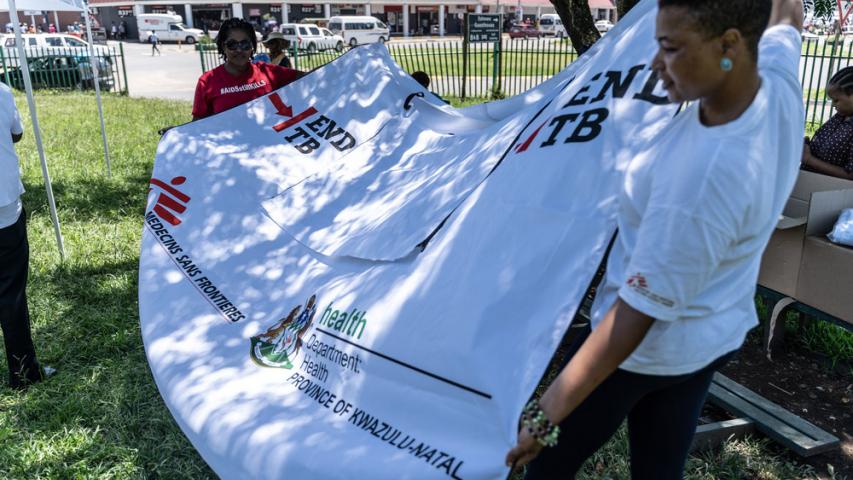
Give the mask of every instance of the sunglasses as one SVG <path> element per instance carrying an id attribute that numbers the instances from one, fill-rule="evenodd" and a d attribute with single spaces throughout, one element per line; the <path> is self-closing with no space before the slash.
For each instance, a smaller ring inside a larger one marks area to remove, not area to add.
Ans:
<path id="1" fill-rule="evenodd" d="M 232 39 L 225 41 L 225 47 L 230 50 L 236 51 L 240 50 L 241 51 L 249 51 L 253 48 L 252 44 L 249 40 L 245 40 L 238 41 Z"/>

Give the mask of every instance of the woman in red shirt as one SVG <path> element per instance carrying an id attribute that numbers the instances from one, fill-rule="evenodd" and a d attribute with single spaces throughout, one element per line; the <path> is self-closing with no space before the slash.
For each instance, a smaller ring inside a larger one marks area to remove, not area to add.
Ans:
<path id="1" fill-rule="evenodd" d="M 255 32 L 251 24 L 241 18 L 232 18 L 223 23 L 216 38 L 218 52 L 224 60 L 223 64 L 203 74 L 197 84 L 192 112 L 194 120 L 210 116 L 265 95 L 286 85 L 303 76 L 303 72 L 266 63 L 255 64 L 250 61 L 257 46 Z"/>

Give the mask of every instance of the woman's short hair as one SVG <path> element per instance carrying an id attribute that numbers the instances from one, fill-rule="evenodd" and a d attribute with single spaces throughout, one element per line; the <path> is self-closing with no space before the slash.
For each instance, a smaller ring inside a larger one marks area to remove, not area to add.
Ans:
<path id="1" fill-rule="evenodd" d="M 757 57 L 759 41 L 768 24 L 772 10 L 772 0 L 659 0 L 659 8 L 672 6 L 685 7 L 699 29 L 704 30 L 709 37 L 721 36 L 727 29 L 734 28 L 739 30 L 745 39 L 752 53 Z"/>
<path id="2" fill-rule="evenodd" d="M 853 94 L 853 66 L 842 69 L 835 73 L 830 79 L 828 83 L 828 87 L 836 87 L 843 91 L 845 95 Z"/>
<path id="3" fill-rule="evenodd" d="M 223 22 L 218 32 L 215 40 L 218 52 L 223 61 L 225 60 L 225 44 L 229 36 L 232 31 L 242 31 L 246 34 L 252 45 L 252 50 L 257 51 L 257 40 L 254 28 L 251 23 L 241 18 L 234 17 Z"/>

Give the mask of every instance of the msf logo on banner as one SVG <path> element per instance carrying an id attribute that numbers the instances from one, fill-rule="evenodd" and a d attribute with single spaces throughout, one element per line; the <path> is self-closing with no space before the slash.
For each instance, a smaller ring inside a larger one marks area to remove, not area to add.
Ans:
<path id="1" fill-rule="evenodd" d="M 293 145 L 296 150 L 303 154 L 310 154 L 326 143 L 341 152 L 351 149 L 356 145 L 355 138 L 335 121 L 321 114 L 312 106 L 301 112 L 294 114 L 292 107 L 285 104 L 278 93 L 273 93 L 268 97 L 275 108 L 277 115 L 289 118 L 276 124 L 272 127 L 274 131 L 279 132 L 295 127 L 290 135 L 286 136 L 284 140 Z M 310 121 L 307 119 L 319 114 L 317 118 Z"/>
<path id="2" fill-rule="evenodd" d="M 179 176 L 171 179 L 169 184 L 153 177 L 150 181 L 150 185 L 157 187 L 160 191 L 155 204 L 153 211 L 163 220 L 174 226 L 180 225 L 182 221 L 178 216 L 186 211 L 187 207 L 186 205 L 191 199 L 190 197 L 174 187 L 184 184 L 187 177 Z M 153 190 L 153 188 L 149 188 L 149 192 Z"/>

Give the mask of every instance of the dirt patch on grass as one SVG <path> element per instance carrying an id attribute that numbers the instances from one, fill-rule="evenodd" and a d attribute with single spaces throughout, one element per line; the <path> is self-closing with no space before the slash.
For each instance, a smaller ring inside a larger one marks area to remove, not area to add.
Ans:
<path id="1" fill-rule="evenodd" d="M 832 365 L 824 358 L 804 349 L 793 339 L 774 352 L 772 361 L 767 359 L 760 343 L 757 327 L 736 357 L 722 369 L 722 373 L 766 398 L 838 437 L 841 442 L 841 449 L 804 459 L 789 451 L 785 454 L 793 460 L 812 465 L 818 472 L 826 472 L 831 464 L 837 478 L 853 479 L 853 374 L 850 365 Z"/>

